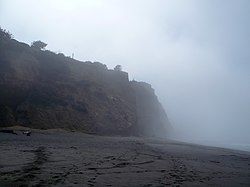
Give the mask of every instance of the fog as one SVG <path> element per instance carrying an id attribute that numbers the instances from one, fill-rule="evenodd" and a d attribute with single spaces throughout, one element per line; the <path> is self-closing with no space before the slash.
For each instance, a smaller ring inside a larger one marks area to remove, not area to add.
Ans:
<path id="1" fill-rule="evenodd" d="M 250 1 L 246 0 L 123 0 L 42 0 L 0 0 L 0 25 L 11 32 L 17 40 L 29 43 L 35 40 L 41 40 L 49 44 L 47 49 L 56 52 L 62 52 L 71 57 L 73 52 L 76 59 L 84 61 L 88 60 L 102 62 L 111 68 L 120 63 L 124 70 L 129 72 L 130 78 L 151 83 L 166 111 L 175 131 L 173 135 L 175 138 L 196 143 L 237 148 L 243 149 L 239 146 L 250 146 L 250 26 Z"/>

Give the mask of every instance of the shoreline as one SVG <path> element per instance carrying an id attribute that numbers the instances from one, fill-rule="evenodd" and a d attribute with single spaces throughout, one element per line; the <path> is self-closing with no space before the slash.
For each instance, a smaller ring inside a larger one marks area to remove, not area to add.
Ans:
<path id="1" fill-rule="evenodd" d="M 236 148 L 236 146 L 231 146 L 233 145 L 243 145 L 237 143 L 225 144 L 216 142 L 208 141 L 200 141 L 202 143 L 197 143 L 198 141 L 188 140 L 187 138 L 187 140 L 179 138 L 172 137 L 168 138 L 161 138 L 147 137 L 133 136 L 129 136 L 109 135 L 101 135 L 92 133 L 88 133 L 81 131 L 66 129 L 62 129 L 58 128 L 54 129 L 37 129 L 21 126 L 11 126 L 9 127 L 0 127 L 0 130 L 12 130 L 19 133 L 20 134 L 24 131 L 29 131 L 37 133 L 45 134 L 62 133 L 77 133 L 85 135 L 91 135 L 103 137 L 119 137 L 119 138 L 123 137 L 127 138 L 131 137 L 136 138 L 140 138 L 149 139 L 166 141 L 179 143 L 183 144 L 187 144 L 197 146 L 212 147 L 222 149 L 227 149 L 229 150 L 238 152 L 238 151 L 242 152 L 246 154 L 250 154 L 250 148 L 250 144 L 243 144 L 248 146 L 244 146 L 249 148 L 245 149 Z M 219 145 L 213 145 L 215 144 L 221 144 Z"/>

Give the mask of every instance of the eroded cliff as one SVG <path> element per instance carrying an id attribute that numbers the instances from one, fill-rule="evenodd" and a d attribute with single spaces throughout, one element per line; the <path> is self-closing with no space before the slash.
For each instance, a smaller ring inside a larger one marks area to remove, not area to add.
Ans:
<path id="1" fill-rule="evenodd" d="M 149 85 L 129 80 L 126 72 L 110 70 L 104 65 L 98 62 L 81 62 L 49 51 L 45 51 L 33 48 L 26 44 L 10 39 L 4 37 L 0 37 L 0 127 L 16 125 L 42 129 L 59 128 L 84 131 L 89 133 L 106 134 L 133 135 L 158 136 L 157 135 L 166 133 L 166 128 L 169 124 L 167 117 L 157 98 Z"/>

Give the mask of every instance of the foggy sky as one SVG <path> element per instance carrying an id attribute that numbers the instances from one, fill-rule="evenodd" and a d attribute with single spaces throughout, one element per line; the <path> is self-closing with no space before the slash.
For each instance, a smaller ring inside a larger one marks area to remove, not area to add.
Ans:
<path id="1" fill-rule="evenodd" d="M 222 143 L 250 143 L 250 17 L 250 1 L 244 0 L 102 0 L 0 0 L 0 25 L 11 32 L 16 39 L 29 43 L 35 40 L 41 40 L 49 44 L 47 49 L 57 52 L 62 52 L 70 56 L 73 52 L 77 60 L 84 60 L 99 61 L 111 68 L 120 63 L 124 70 L 129 72 L 130 78 L 151 83 L 164 107 L 175 130 L 185 139 L 194 139 L 197 143 L 206 140 Z"/>

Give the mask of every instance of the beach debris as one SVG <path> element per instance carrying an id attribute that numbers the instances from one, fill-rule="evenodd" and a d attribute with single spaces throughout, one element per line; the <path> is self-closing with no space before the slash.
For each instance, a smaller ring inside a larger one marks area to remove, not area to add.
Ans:
<path id="1" fill-rule="evenodd" d="M 69 148 L 76 149 L 78 148 L 74 146 L 72 146 Z"/>
<path id="2" fill-rule="evenodd" d="M 23 131 L 23 134 L 27 136 L 30 136 L 31 135 L 31 131 Z"/>
<path id="3" fill-rule="evenodd" d="M 17 134 L 14 130 L 4 129 L 2 130 L 0 130 L 1 133 L 8 133 L 17 135 Z"/>

